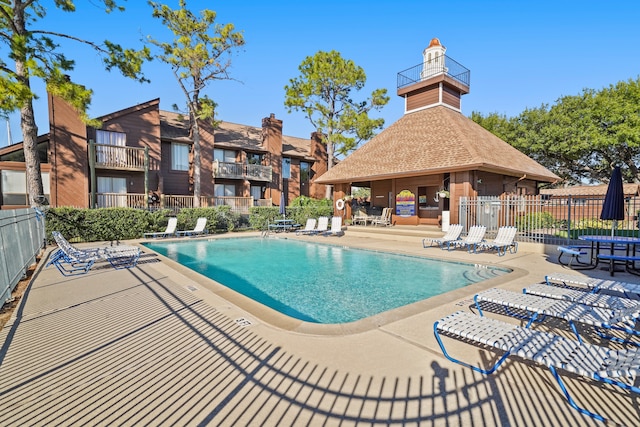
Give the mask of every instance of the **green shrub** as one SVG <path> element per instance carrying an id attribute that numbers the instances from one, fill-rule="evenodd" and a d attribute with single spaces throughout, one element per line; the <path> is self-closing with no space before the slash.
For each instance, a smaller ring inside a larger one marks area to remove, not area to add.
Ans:
<path id="1" fill-rule="evenodd" d="M 87 242 L 137 239 L 142 237 L 144 233 L 162 231 L 166 229 L 168 219 L 172 214 L 170 210 L 161 210 L 151 211 L 129 208 L 116 208 L 82 209 L 66 207 L 48 209 L 46 213 L 46 231 L 48 240 L 52 242 L 51 231 L 60 231 L 69 241 L 83 241 Z M 193 229 L 198 217 L 206 217 L 208 232 L 225 231 L 232 231 L 240 225 L 240 215 L 231 212 L 231 206 L 220 206 L 212 208 L 183 208 L 178 214 L 178 230 L 186 230 Z"/>
<path id="2" fill-rule="evenodd" d="M 180 210 L 177 216 L 179 230 L 190 230 L 194 228 L 199 217 L 207 217 L 207 224 L 206 228 L 211 232 L 220 231 L 232 231 L 240 226 L 240 214 L 233 213 L 230 206 L 223 206 L 211 208 L 184 208 Z"/>
<path id="3" fill-rule="evenodd" d="M 291 219 L 296 223 L 304 225 L 308 218 L 317 218 L 320 216 L 332 216 L 333 212 L 333 207 L 330 200 L 328 204 L 324 201 L 316 201 L 302 205 L 286 207 L 285 212 L 286 218 Z M 274 220 L 278 219 L 282 216 L 279 212 L 279 207 L 262 207 L 259 206 L 250 208 L 249 224 L 252 229 L 265 229 L 267 225 L 274 222 Z M 314 201 L 315 199 L 305 198 Z"/>
<path id="4" fill-rule="evenodd" d="M 535 229 L 545 228 L 549 228 L 554 226 L 556 221 L 552 214 L 548 212 L 540 212 L 536 213 L 528 213 L 528 214 L 516 217 L 515 224 L 519 231 L 525 231 Z"/>

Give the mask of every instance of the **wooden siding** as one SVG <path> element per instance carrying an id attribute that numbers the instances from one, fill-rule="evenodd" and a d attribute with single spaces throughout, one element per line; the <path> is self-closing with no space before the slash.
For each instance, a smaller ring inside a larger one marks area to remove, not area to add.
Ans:
<path id="1" fill-rule="evenodd" d="M 451 106 L 455 108 L 460 109 L 461 103 L 461 97 L 460 93 L 456 90 L 449 87 L 445 85 L 442 92 L 442 99 L 443 103 Z"/>
<path id="2" fill-rule="evenodd" d="M 426 106 L 436 104 L 439 102 L 439 93 L 440 93 L 438 84 L 433 84 L 435 85 L 426 86 L 408 94 L 407 93 L 406 107 L 407 111 L 409 111 Z"/>
<path id="3" fill-rule="evenodd" d="M 86 125 L 82 122 L 73 108 L 62 99 L 49 95 L 49 123 L 50 129 L 49 160 L 51 167 L 50 183 L 51 187 L 51 206 L 71 206 L 85 208 L 89 207 L 89 177 L 87 133 Z"/>

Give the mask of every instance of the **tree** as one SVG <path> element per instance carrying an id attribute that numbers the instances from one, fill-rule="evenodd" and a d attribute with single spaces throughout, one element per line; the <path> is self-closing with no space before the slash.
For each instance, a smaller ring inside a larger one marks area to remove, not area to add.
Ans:
<path id="1" fill-rule="evenodd" d="M 360 91 L 366 83 L 366 75 L 363 69 L 350 60 L 343 59 L 338 51 L 327 52 L 319 51 L 312 57 L 306 57 L 299 67 L 300 76 L 290 80 L 290 84 L 285 86 L 285 105 L 290 113 L 294 111 L 302 111 L 318 132 L 322 134 L 327 147 L 328 161 L 327 169 L 333 168 L 336 153 L 345 155 L 356 148 L 360 142 L 372 138 L 376 130 L 381 129 L 384 124 L 384 119 L 370 119 L 368 114 L 371 109 L 379 110 L 389 102 L 386 89 L 377 89 L 373 91 L 370 98 L 361 102 L 354 101 L 351 97 L 351 90 Z M 331 198 L 331 187 L 327 185 L 327 198 Z"/>
<path id="2" fill-rule="evenodd" d="M 137 51 L 123 48 L 119 45 L 106 41 L 99 44 L 62 33 L 35 28 L 36 23 L 46 17 L 46 7 L 38 0 L 13 0 L 0 2 L 0 44 L 7 48 L 9 60 L 15 62 L 15 69 L 11 69 L 4 58 L 0 58 L 0 111 L 11 112 L 19 110 L 27 177 L 27 189 L 32 207 L 44 203 L 44 195 L 40 163 L 36 149 L 38 131 L 33 110 L 33 100 L 38 97 L 31 89 L 31 78 L 38 78 L 44 81 L 49 92 L 64 99 L 74 107 L 85 121 L 89 122 L 86 112 L 91 100 L 92 91 L 71 81 L 66 72 L 74 69 L 74 61 L 67 59 L 53 39 L 63 39 L 72 40 L 89 46 L 101 55 L 106 69 L 118 68 L 126 77 L 146 81 L 141 72 L 142 63 L 150 58 L 148 48 Z M 74 0 L 54 0 L 54 6 L 66 12 L 75 12 Z M 103 4 L 107 13 L 125 9 L 117 5 L 116 0 L 95 0 Z"/>
<path id="3" fill-rule="evenodd" d="M 615 84 L 601 90 L 585 89 L 578 95 L 560 97 L 553 106 L 545 105 L 532 109 L 527 109 L 517 116 L 509 119 L 495 114 L 484 116 L 476 112 L 472 113 L 472 120 L 498 136 L 563 178 L 565 183 L 576 184 L 586 182 L 608 182 L 613 166 L 620 165 L 626 182 L 640 182 L 640 171 L 638 167 L 640 160 L 640 78 Z"/>
<path id="4" fill-rule="evenodd" d="M 234 49 L 244 45 L 244 38 L 242 32 L 236 32 L 233 24 L 215 24 L 216 12 L 207 9 L 200 11 L 200 19 L 186 8 L 186 0 L 179 0 L 179 9 L 173 10 L 167 6 L 154 2 L 149 2 L 153 9 L 153 16 L 160 19 L 173 33 L 175 37 L 171 43 L 161 42 L 150 37 L 149 42 L 162 50 L 162 54 L 156 57 L 170 66 L 177 81 L 187 100 L 187 112 L 190 124 L 190 135 L 193 141 L 193 185 L 194 207 L 200 206 L 201 180 L 201 172 L 200 121 L 209 122 L 215 126 L 215 102 L 205 95 L 201 97 L 201 92 L 211 80 L 231 80 L 228 72 L 231 62 L 231 55 Z"/>

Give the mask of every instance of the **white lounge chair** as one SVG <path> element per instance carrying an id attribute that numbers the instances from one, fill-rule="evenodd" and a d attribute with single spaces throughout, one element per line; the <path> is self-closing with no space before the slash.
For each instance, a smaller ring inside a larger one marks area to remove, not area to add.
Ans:
<path id="1" fill-rule="evenodd" d="M 315 218 L 309 218 L 307 220 L 304 228 L 296 231 L 296 235 L 313 234 L 315 231 L 317 221 Z"/>
<path id="2" fill-rule="evenodd" d="M 193 230 L 176 231 L 176 236 L 194 236 L 208 234 L 208 230 L 206 230 L 207 218 L 205 217 L 198 218 L 195 226 Z"/>
<path id="3" fill-rule="evenodd" d="M 331 229 L 324 232 L 323 234 L 326 236 L 334 235 L 335 236 L 343 235 L 345 233 L 342 229 L 342 218 L 338 216 L 333 216 L 331 222 Z"/>
<path id="4" fill-rule="evenodd" d="M 430 247 L 436 244 L 441 248 L 444 249 L 444 245 L 449 242 L 459 240 L 463 229 L 463 226 L 460 224 L 451 224 L 449 229 L 443 237 L 439 238 L 427 238 L 423 239 L 422 243 L 424 248 Z M 429 244 L 427 247 L 427 242 Z"/>
<path id="5" fill-rule="evenodd" d="M 619 380 L 617 378 L 634 378 L 639 374 L 640 350 L 636 348 L 632 349 L 616 350 L 589 344 L 581 344 L 576 341 L 550 333 L 528 329 L 509 323 L 472 314 L 467 312 L 459 311 L 434 323 L 434 335 L 444 355 L 447 359 L 483 374 L 489 375 L 496 371 L 509 356 L 514 355 L 548 367 L 556 380 L 562 392 L 570 405 L 581 413 L 601 421 L 606 420 L 603 416 L 587 410 L 577 405 L 567 389 L 557 371 L 561 370 L 613 385 L 640 394 L 640 388 Z M 487 369 L 472 365 L 449 355 L 442 341 L 441 334 L 460 340 L 494 348 L 505 352 L 495 364 Z"/>
<path id="6" fill-rule="evenodd" d="M 513 226 L 503 226 L 498 229 L 496 237 L 493 241 L 488 241 L 482 242 L 478 245 L 478 249 L 483 250 L 496 250 L 499 256 L 502 256 L 506 254 L 507 250 L 511 253 L 516 253 L 518 245 L 514 240 L 517 233 L 517 227 Z"/>
<path id="7" fill-rule="evenodd" d="M 82 249 L 75 246 L 70 243 L 60 233 L 55 230 L 52 234 L 59 248 L 57 251 L 52 254 L 46 266 L 53 265 L 65 276 L 69 276 L 87 273 L 92 267 L 96 261 L 103 260 L 108 261 L 115 269 L 128 268 L 132 268 L 136 266 L 140 255 L 140 248 L 132 246 L 109 246 L 86 248 Z"/>
<path id="8" fill-rule="evenodd" d="M 144 238 L 158 238 L 160 237 L 165 238 L 173 235 L 176 233 L 177 223 L 177 217 L 171 217 L 168 221 L 167 227 L 166 227 L 165 231 L 161 232 L 144 233 Z"/>
<path id="9" fill-rule="evenodd" d="M 640 284 L 624 282 L 614 280 L 610 280 L 586 277 L 562 273 L 553 273 L 544 277 L 547 284 L 552 284 L 554 283 L 567 286 L 574 286 L 576 285 L 585 287 L 595 292 L 606 291 L 618 293 L 628 297 L 636 298 L 640 296 Z"/>
<path id="10" fill-rule="evenodd" d="M 317 227 L 314 232 L 313 234 L 320 234 L 325 232 L 328 230 L 329 222 L 329 218 L 325 216 L 323 216 L 318 218 L 318 222 Z"/>
<path id="11" fill-rule="evenodd" d="M 640 315 L 640 304 L 636 304 L 620 309 L 609 309 L 562 300 L 542 297 L 494 288 L 479 293 L 474 296 L 474 302 L 481 316 L 482 314 L 481 303 L 490 303 L 508 308 L 521 310 L 527 314 L 522 315 L 516 314 L 516 316 L 529 319 L 527 327 L 536 321 L 547 316 L 562 319 L 568 322 L 578 341 L 582 342 L 580 335 L 575 325 L 576 322 L 593 326 L 601 337 L 617 341 L 629 342 L 616 337 L 598 332 L 598 328 L 620 331 L 630 335 L 639 336 L 640 332 L 635 330 L 633 326 Z M 507 314 L 513 314 L 507 309 Z"/>
<path id="12" fill-rule="evenodd" d="M 588 305 L 610 309 L 623 309 L 640 305 L 640 300 L 631 299 L 602 293 L 593 293 L 592 291 L 575 289 L 564 287 L 554 286 L 550 286 L 546 284 L 537 283 L 528 286 L 523 289 L 523 293 L 542 297 L 568 301 Z"/>
<path id="13" fill-rule="evenodd" d="M 447 242 L 445 246 L 447 250 L 451 250 L 453 245 L 453 248 L 461 247 L 462 248 L 467 248 L 468 252 L 472 252 L 476 253 L 478 248 L 479 244 L 483 242 L 484 236 L 486 232 L 486 226 L 475 225 L 470 227 L 467 236 L 463 239 Z"/>
<path id="14" fill-rule="evenodd" d="M 393 212 L 392 208 L 383 208 L 382 215 L 378 218 L 374 219 L 371 221 L 372 225 L 376 225 L 389 226 L 391 225 L 392 213 Z"/>

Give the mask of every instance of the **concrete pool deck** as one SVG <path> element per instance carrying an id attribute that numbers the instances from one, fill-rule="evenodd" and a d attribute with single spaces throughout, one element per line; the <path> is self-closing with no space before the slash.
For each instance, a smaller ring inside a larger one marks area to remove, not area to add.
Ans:
<path id="1" fill-rule="evenodd" d="M 473 254 L 422 247 L 422 235 L 398 228 L 377 232 L 352 227 L 341 237 L 279 235 L 275 236 L 512 268 L 514 273 L 470 286 L 352 324 L 340 325 L 315 325 L 286 318 L 146 249 L 137 268 L 114 271 L 110 266 L 97 265 L 86 276 L 62 277 L 54 267 L 43 268 L 44 258 L 11 321 L 0 332 L 0 425 L 291 425 L 450 425 L 603 425 L 571 409 L 548 369 L 517 360 L 508 360 L 496 374 L 484 376 L 445 359 L 431 331 L 435 321 L 458 310 L 470 310 L 471 298 L 475 292 L 492 286 L 520 291 L 524 286 L 541 281 L 547 273 L 564 270 L 556 262 L 557 254 L 544 255 L 538 246 L 522 244 L 518 253 L 499 257 L 494 253 Z M 640 425 L 640 396 L 586 379 L 562 375 L 578 404 L 611 419 L 611 425 Z M 469 363 L 485 364 L 496 359 L 496 354 L 449 338 L 446 343 L 450 352 Z M 571 336 L 565 324 L 550 321 L 536 327 Z M 607 278 L 607 271 L 592 270 L 572 273 Z M 640 278 L 617 272 L 614 279 L 638 283 Z M 612 345 L 585 330 L 583 336 L 600 345 Z M 516 321 L 494 313 L 489 315 L 507 321 Z M 233 233 L 212 238 L 237 237 Z"/>

